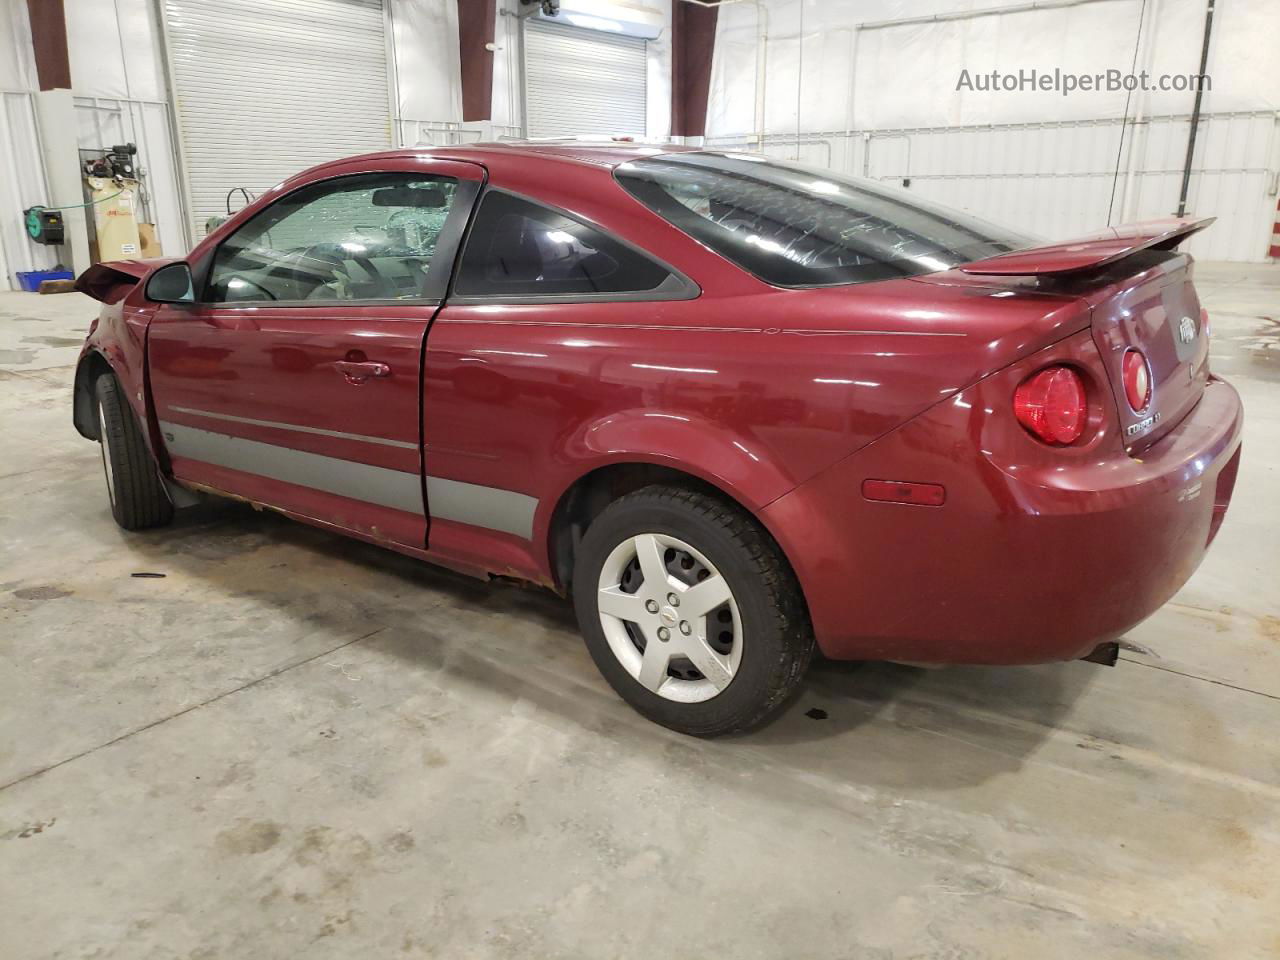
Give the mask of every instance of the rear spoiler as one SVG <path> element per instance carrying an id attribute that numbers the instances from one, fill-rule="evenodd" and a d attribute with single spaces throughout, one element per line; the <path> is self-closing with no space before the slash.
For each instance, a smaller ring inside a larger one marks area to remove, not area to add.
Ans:
<path id="1" fill-rule="evenodd" d="M 1183 240 L 1213 223 L 1216 217 L 1202 218 L 1166 218 L 1110 228 L 1073 240 L 1009 253 L 963 265 L 958 268 L 968 274 L 1018 276 L 1062 274 L 1095 269 L 1111 264 L 1142 250 L 1151 249 L 1171 250 Z"/>
<path id="2" fill-rule="evenodd" d="M 124 260 L 99 263 L 92 266 L 82 273 L 75 282 L 76 290 L 104 303 L 113 304 L 124 298 L 137 283 L 159 267 L 175 261 L 176 258 L 155 258 L 143 260 Z"/>

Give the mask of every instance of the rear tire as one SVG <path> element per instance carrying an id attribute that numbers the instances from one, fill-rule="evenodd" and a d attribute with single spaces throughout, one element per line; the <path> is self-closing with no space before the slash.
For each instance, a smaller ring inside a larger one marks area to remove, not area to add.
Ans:
<path id="1" fill-rule="evenodd" d="M 586 530 L 575 560 L 573 587 L 575 608 L 586 645 L 599 670 L 617 693 L 642 715 L 670 729 L 698 737 L 712 737 L 752 730 L 772 718 L 798 689 L 815 647 L 799 585 L 776 545 L 748 514 L 711 496 L 678 487 L 654 485 L 622 497 L 605 509 Z"/>
<path id="2" fill-rule="evenodd" d="M 133 411 L 125 399 L 121 388 L 114 374 L 105 373 L 96 380 L 95 389 L 100 445 L 109 501 L 114 519 L 121 528 L 132 531 L 166 525 L 172 520 L 173 506 L 167 494 L 156 463 L 148 448 Z"/>

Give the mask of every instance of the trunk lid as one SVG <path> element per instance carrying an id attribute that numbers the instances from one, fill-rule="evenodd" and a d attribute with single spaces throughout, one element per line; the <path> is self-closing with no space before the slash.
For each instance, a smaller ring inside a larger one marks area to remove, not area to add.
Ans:
<path id="1" fill-rule="evenodd" d="M 1196 405 L 1208 380 L 1208 342 L 1204 334 L 1201 307 L 1192 279 L 1192 259 L 1173 250 L 1186 238 L 1210 225 L 1214 218 L 1170 218 L 1111 228 L 1073 240 L 1007 254 L 960 266 L 959 270 L 976 278 L 1034 278 L 1036 290 L 1077 295 L 1091 306 L 1091 333 L 1100 353 L 1118 414 L 1122 441 L 1129 454 L 1135 457 L 1175 427 Z M 1124 387 L 1123 362 L 1129 349 L 1139 350 L 1146 360 L 1151 380 L 1150 401 L 1142 410 L 1133 410 Z"/>
<path id="2" fill-rule="evenodd" d="M 1124 446 L 1131 455 L 1138 455 L 1174 428 L 1195 407 L 1208 381 L 1208 339 L 1204 334 L 1201 307 L 1192 279 L 1192 260 L 1185 254 L 1171 254 L 1165 259 L 1098 292 L 1093 304 L 1092 335 L 1100 353 L 1114 395 Z M 1124 356 L 1131 347 L 1146 357 L 1151 379 L 1150 401 L 1145 409 L 1135 412 L 1126 396 L 1123 375 Z"/>

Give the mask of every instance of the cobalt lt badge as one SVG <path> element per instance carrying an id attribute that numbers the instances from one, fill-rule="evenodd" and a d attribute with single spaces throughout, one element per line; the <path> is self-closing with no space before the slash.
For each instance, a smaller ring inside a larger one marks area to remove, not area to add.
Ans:
<path id="1" fill-rule="evenodd" d="M 1180 339 L 1185 344 L 1189 344 L 1194 341 L 1196 334 L 1196 329 L 1195 324 L 1191 317 L 1187 316 L 1180 321 L 1179 332 Z"/>

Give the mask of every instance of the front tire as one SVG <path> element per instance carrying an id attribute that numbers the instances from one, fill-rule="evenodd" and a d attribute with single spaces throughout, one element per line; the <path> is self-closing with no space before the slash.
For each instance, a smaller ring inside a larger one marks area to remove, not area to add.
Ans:
<path id="1" fill-rule="evenodd" d="M 166 525 L 172 520 L 173 506 L 166 492 L 156 464 L 147 446 L 134 414 L 124 397 L 120 386 L 114 374 L 106 373 L 96 379 L 95 386 L 99 436 L 104 473 L 112 514 L 119 527 L 132 531 Z"/>
<path id="2" fill-rule="evenodd" d="M 776 714 L 798 688 L 815 647 L 803 600 L 790 568 L 774 543 L 747 514 L 709 495 L 676 487 L 650 486 L 620 498 L 604 510 L 585 532 L 575 563 L 573 589 L 576 612 L 589 652 L 606 680 L 638 712 L 659 724 L 693 736 L 710 737 L 742 732 L 759 726 Z"/>

